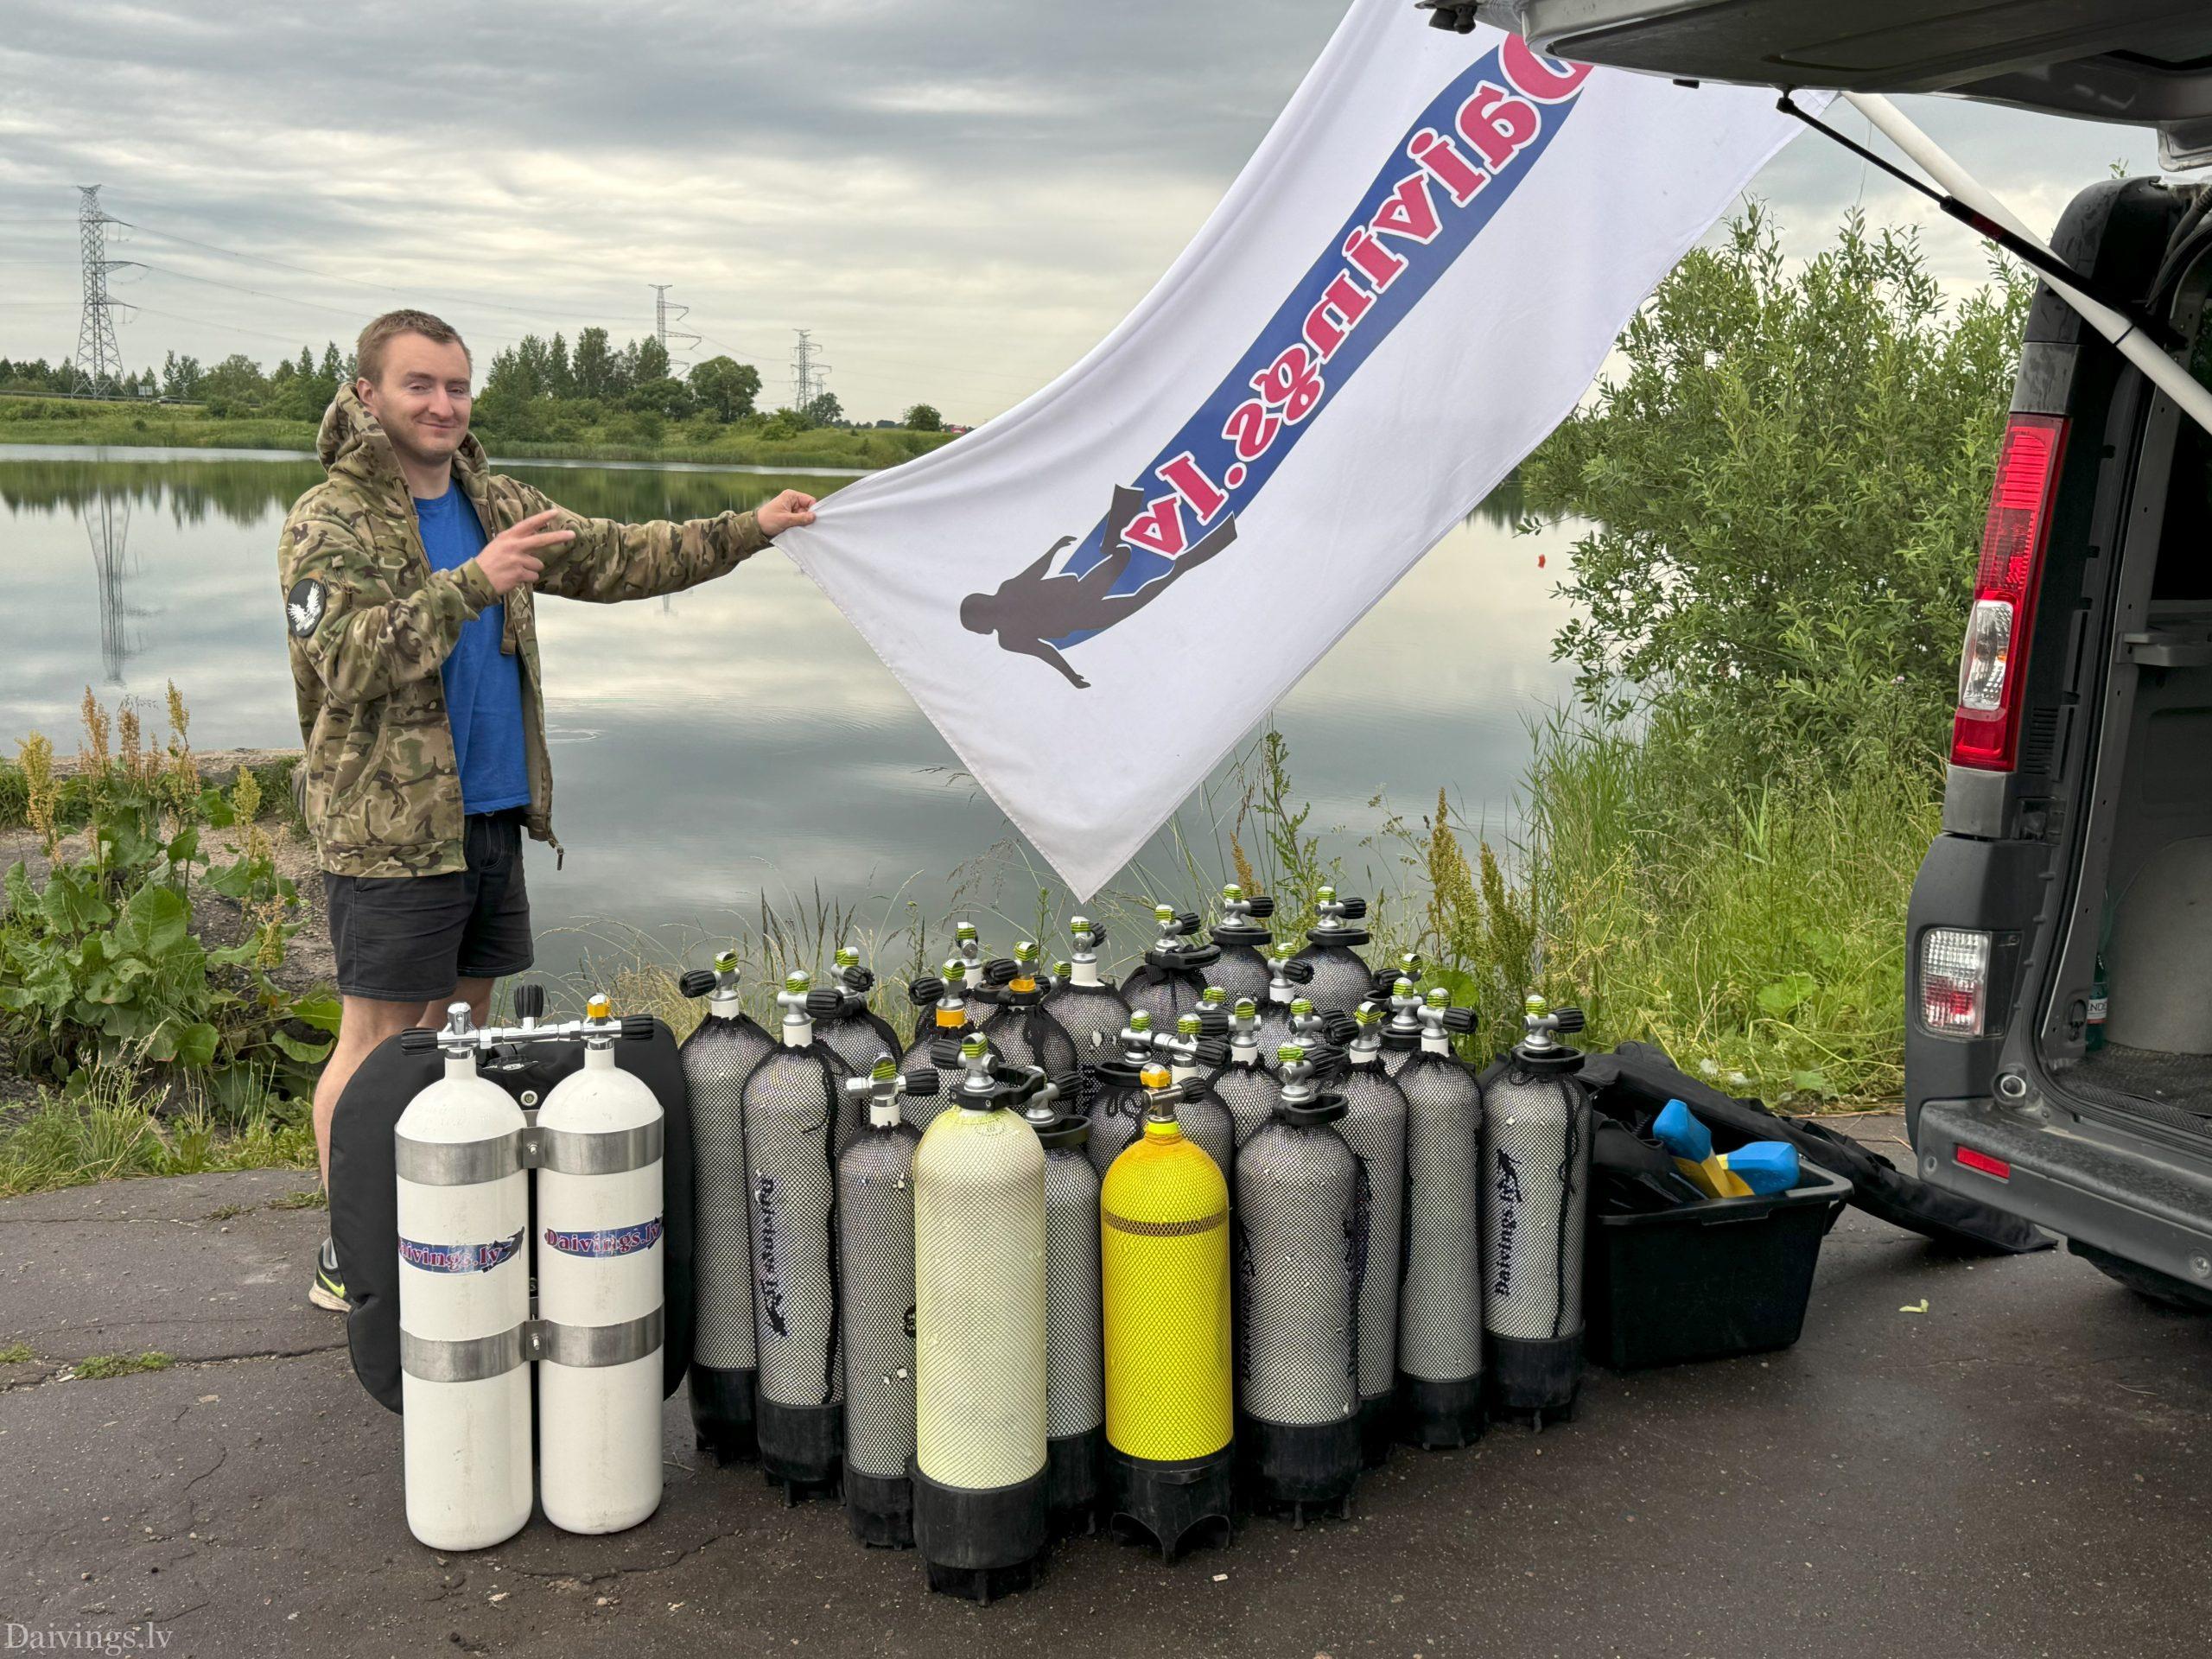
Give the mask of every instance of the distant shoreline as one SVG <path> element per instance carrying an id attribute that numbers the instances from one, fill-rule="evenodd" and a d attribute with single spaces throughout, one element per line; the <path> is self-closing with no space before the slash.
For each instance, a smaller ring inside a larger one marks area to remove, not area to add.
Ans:
<path id="1" fill-rule="evenodd" d="M 858 476 L 899 464 L 950 442 L 957 435 L 874 428 L 823 428 L 784 439 L 693 425 L 673 428 L 658 442 L 577 440 L 546 442 L 502 442 L 494 435 L 486 442 L 499 464 L 580 463 L 634 467 L 676 466 L 777 474 Z M 0 456 L 12 450 L 160 449 L 209 452 L 207 459 L 313 460 L 317 434 L 315 423 L 253 416 L 215 416 L 193 406 L 9 400 L 0 404 Z"/>

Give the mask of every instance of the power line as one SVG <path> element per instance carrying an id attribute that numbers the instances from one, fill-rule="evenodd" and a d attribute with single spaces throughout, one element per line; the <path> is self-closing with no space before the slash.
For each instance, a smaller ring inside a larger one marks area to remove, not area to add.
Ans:
<path id="1" fill-rule="evenodd" d="M 688 360 L 680 361 L 668 355 L 671 339 L 687 347 L 696 346 L 702 343 L 703 336 L 695 333 L 680 330 L 671 335 L 669 326 L 671 321 L 681 321 L 689 313 L 690 307 L 679 303 L 671 304 L 667 298 L 668 289 L 674 284 L 652 284 L 656 293 L 655 313 L 655 334 L 671 372 L 690 367 Z"/>

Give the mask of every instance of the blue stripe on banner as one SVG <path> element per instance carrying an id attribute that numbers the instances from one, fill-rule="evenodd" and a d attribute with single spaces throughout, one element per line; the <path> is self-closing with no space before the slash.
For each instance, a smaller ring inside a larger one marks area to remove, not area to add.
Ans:
<path id="1" fill-rule="evenodd" d="M 660 1242 L 664 1235 L 663 1218 L 657 1217 L 648 1221 L 615 1229 L 598 1230 L 566 1230 L 547 1228 L 543 1235 L 547 1246 L 570 1255 L 598 1259 L 618 1257 L 649 1249 Z"/>
<path id="2" fill-rule="evenodd" d="M 397 1241 L 401 1262 L 424 1271 L 450 1274 L 487 1272 L 519 1255 L 527 1230 L 523 1230 L 507 1238 L 480 1243 L 458 1244 L 424 1243 L 402 1237 Z"/>
<path id="3" fill-rule="evenodd" d="M 1232 370 L 1142 472 L 1116 539 L 1129 548 L 1128 564 L 1109 591 L 1128 595 L 1170 574 L 1181 559 L 1200 563 L 1234 538 L 1236 514 L 1250 504 L 1338 391 L 1465 251 L 1530 170 L 1573 110 L 1587 67 L 1562 65 L 1533 53 L 1516 38 L 1486 54 L 1452 81 L 1409 126 L 1350 216 Z M 1071 553 L 1063 569 L 1080 575 L 1109 556 L 1109 512 Z M 1085 629 L 1052 642 L 1070 645 L 1103 630 Z"/>

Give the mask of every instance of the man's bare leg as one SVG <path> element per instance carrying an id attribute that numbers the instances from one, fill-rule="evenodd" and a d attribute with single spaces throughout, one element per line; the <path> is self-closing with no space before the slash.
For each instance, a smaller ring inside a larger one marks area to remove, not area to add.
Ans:
<path id="1" fill-rule="evenodd" d="M 315 1088 L 312 1118 L 324 1189 L 328 1187 L 331 1128 L 338 1100 L 357 1069 L 371 1051 L 391 1036 L 423 1022 L 421 1005 L 346 995 L 341 998 L 341 1023 L 337 1039 Z"/>
<path id="2" fill-rule="evenodd" d="M 458 980 L 454 989 L 444 996 L 432 999 L 423 1006 L 416 1020 L 419 1025 L 439 1029 L 445 1025 L 448 1008 L 454 1001 L 466 1001 L 470 1006 L 472 1022 L 480 1027 L 488 1024 L 492 993 L 497 982 L 489 978 L 463 977 Z"/>

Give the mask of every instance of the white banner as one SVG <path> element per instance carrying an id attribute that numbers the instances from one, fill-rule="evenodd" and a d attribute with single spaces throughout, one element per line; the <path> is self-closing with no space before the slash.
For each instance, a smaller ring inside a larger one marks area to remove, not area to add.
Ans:
<path id="1" fill-rule="evenodd" d="M 779 538 L 891 667 L 969 770 L 1084 899 L 1124 863 L 1278 698 L 1578 402 L 1632 310 L 1796 130 L 1763 90 L 1678 86 L 1659 79 L 1555 62 L 1495 30 L 1440 31 L 1405 0 L 1357 0 L 1325 53 L 1198 236 L 1140 306 L 1076 367 L 1011 411 L 932 454 L 848 486 L 824 501 L 815 524 Z"/>

